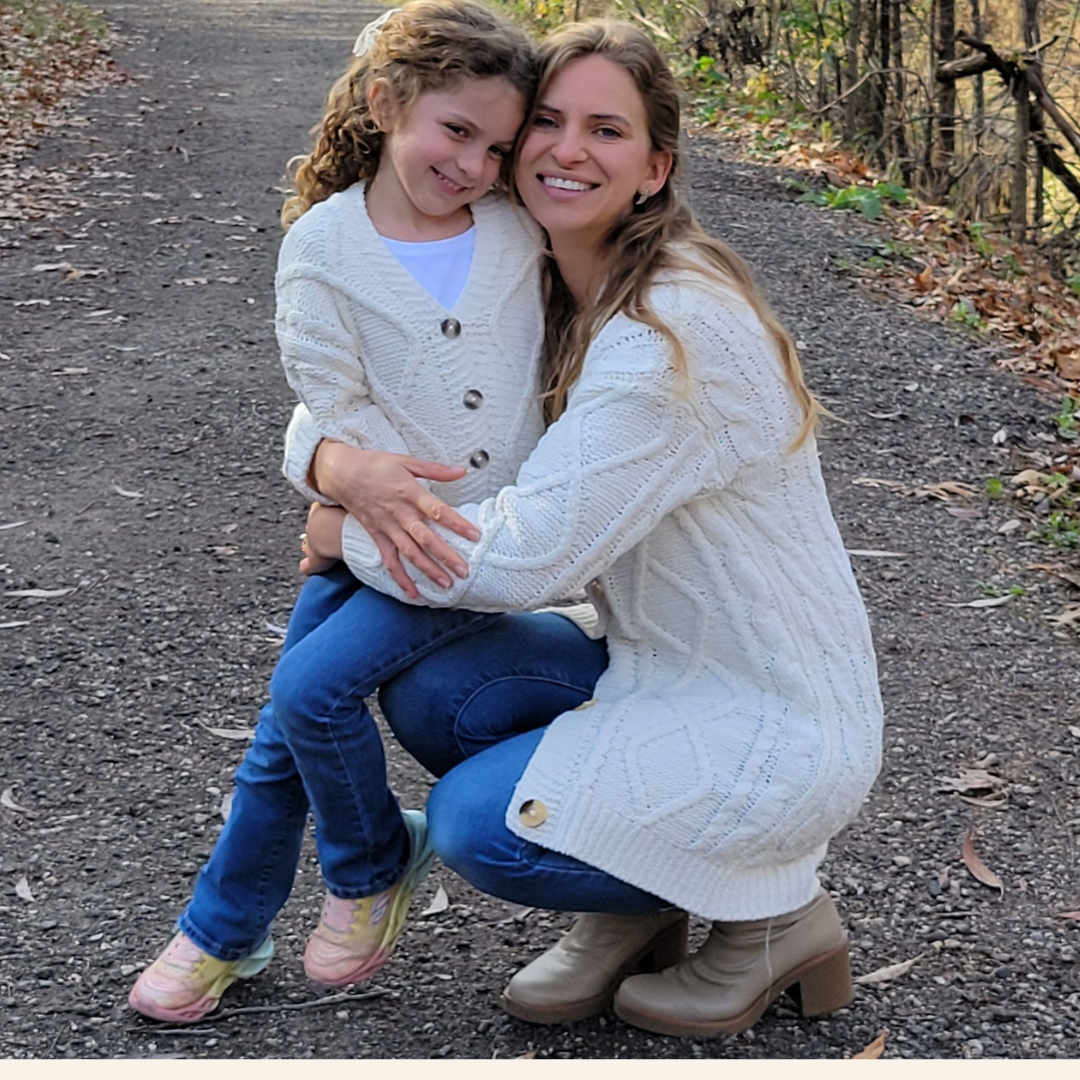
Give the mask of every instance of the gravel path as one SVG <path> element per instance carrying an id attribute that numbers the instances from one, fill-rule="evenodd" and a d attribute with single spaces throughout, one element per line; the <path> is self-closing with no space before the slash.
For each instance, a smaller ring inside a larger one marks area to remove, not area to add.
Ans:
<path id="1" fill-rule="evenodd" d="M 336 0 L 105 0 L 106 12 L 126 37 L 117 57 L 134 81 L 78 105 L 84 119 L 44 141 L 33 162 L 71 185 L 80 207 L 64 218 L 0 223 L 0 527 L 0 563 L 5 591 L 0 632 L 0 1055 L 8 1057 L 364 1057 L 765 1058 L 850 1056 L 887 1029 L 886 1058 L 1080 1056 L 1080 925 L 1058 914 L 1080 908 L 1077 862 L 1080 701 L 1077 643 L 1043 619 L 1065 605 L 1064 585 L 1029 567 L 1054 555 L 1000 529 L 1010 508 L 981 498 L 943 502 L 855 482 L 868 477 L 907 485 L 963 480 L 977 488 L 1014 468 L 1055 410 L 1031 388 L 991 368 L 985 349 L 867 296 L 836 268 L 838 259 L 857 259 L 875 235 L 867 224 L 793 203 L 774 171 L 732 162 L 725 146 L 703 136 L 691 140 L 696 204 L 706 224 L 751 259 L 801 346 L 811 382 L 835 414 L 821 445 L 827 480 L 848 548 L 904 555 L 852 557 L 872 615 L 887 711 L 886 766 L 860 820 L 836 841 L 824 872 L 850 929 L 856 975 L 914 959 L 911 969 L 886 984 L 860 986 L 854 1005 L 823 1022 L 803 1022 L 784 998 L 746 1035 L 706 1043 L 647 1035 L 607 1017 L 545 1030 L 501 1015 L 497 992 L 515 968 L 550 944 L 569 917 L 519 909 L 476 893 L 441 867 L 425 882 L 413 911 L 449 906 L 414 918 L 398 952 L 363 996 L 341 1001 L 307 984 L 298 961 L 322 893 L 310 843 L 294 893 L 275 930 L 279 953 L 265 975 L 229 994 L 226 1007 L 272 1010 L 221 1016 L 183 1032 L 139 1019 L 124 1007 L 133 974 L 159 951 L 220 826 L 220 810 L 268 679 L 297 585 L 295 539 L 305 511 L 276 472 L 290 400 L 272 341 L 272 280 L 284 160 L 299 150 L 369 5 Z M 998 809 L 966 804 L 940 780 L 984 768 L 1007 794 Z M 393 747 L 391 780 L 406 805 L 421 804 L 430 779 Z M 979 884 L 964 868 L 960 845 L 968 829 L 1005 892 Z M 1016 586 L 1026 591 L 998 607 L 954 607 Z M 12 590 L 63 590 L 66 595 L 13 597 Z"/>

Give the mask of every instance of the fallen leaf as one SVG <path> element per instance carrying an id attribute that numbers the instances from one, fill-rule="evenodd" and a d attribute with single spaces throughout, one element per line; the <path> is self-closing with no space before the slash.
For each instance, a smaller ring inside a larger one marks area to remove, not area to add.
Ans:
<path id="1" fill-rule="evenodd" d="M 1070 919 L 1077 921 L 1080 921 L 1080 911 L 1073 911 L 1069 912 L 1058 913 L 1058 917 Z"/>
<path id="2" fill-rule="evenodd" d="M 999 796 L 977 797 L 960 794 L 959 798 L 970 805 L 982 808 L 999 808 L 1007 803 L 1007 797 L 1003 795 Z"/>
<path id="3" fill-rule="evenodd" d="M 969 828 L 964 838 L 962 846 L 962 858 L 969 871 L 980 882 L 992 888 L 997 888 L 1003 897 L 1004 886 L 1000 877 L 988 868 L 974 848 L 973 837 L 973 831 Z"/>
<path id="4" fill-rule="evenodd" d="M 420 913 L 421 917 L 438 914 L 448 909 L 449 905 L 449 901 L 448 896 L 444 888 L 440 885 L 431 903 L 425 910 Z"/>
<path id="5" fill-rule="evenodd" d="M 987 608 L 1000 606 L 1006 603 L 1013 598 L 1011 593 L 998 597 L 987 597 L 972 601 L 960 603 L 949 602 L 943 605 L 954 608 Z"/>
<path id="6" fill-rule="evenodd" d="M 999 793 L 1008 786 L 1009 781 L 1002 777 L 991 773 L 985 769 L 962 767 L 958 777 L 941 777 L 935 778 L 944 786 L 935 790 L 944 791 L 953 791 L 969 794 L 979 792 Z"/>
<path id="7" fill-rule="evenodd" d="M 870 477 L 860 477 L 852 480 L 852 484 L 856 486 L 879 487 L 894 490 L 902 489 L 906 486 L 900 481 Z"/>
<path id="8" fill-rule="evenodd" d="M 27 520 L 12 522 L 0 525 L 0 531 L 1 531 L 18 527 L 29 523 Z"/>
<path id="9" fill-rule="evenodd" d="M 25 620 L 19 621 L 12 621 L 0 623 L 0 629 L 16 628 L 17 627 L 29 625 L 29 622 Z"/>
<path id="10" fill-rule="evenodd" d="M 535 1048 L 527 1051 L 523 1054 L 517 1056 L 514 1060 L 531 1060 L 536 1058 L 538 1052 Z"/>
<path id="11" fill-rule="evenodd" d="M 236 740 L 252 739 L 255 735 L 255 730 L 252 728 L 240 728 L 232 729 L 212 727 L 205 724 L 200 723 L 200 726 L 209 733 L 221 738 Z"/>
<path id="12" fill-rule="evenodd" d="M 872 972 L 859 976 L 852 981 L 859 985 L 876 985 L 891 981 L 905 974 L 922 958 L 924 954 L 920 954 L 909 960 L 880 968 Z"/>
<path id="13" fill-rule="evenodd" d="M 876 1038 L 861 1051 L 851 1056 L 853 1061 L 861 1059 L 868 1060 L 878 1059 L 882 1057 L 884 1050 L 887 1033 L 887 1029 L 880 1032 Z"/>
<path id="14" fill-rule="evenodd" d="M 845 549 L 849 555 L 864 557 L 879 558 L 905 558 L 910 557 L 910 553 L 906 553 L 886 550 L 866 549 Z"/>
<path id="15" fill-rule="evenodd" d="M 965 520 L 975 520 L 982 517 L 982 512 L 978 508 L 972 507 L 964 507 L 946 506 L 945 509 L 947 513 L 957 518 Z"/>
<path id="16" fill-rule="evenodd" d="M 52 371 L 53 376 L 81 376 L 89 373 L 89 369 L 85 367 L 66 367 Z"/>
<path id="17" fill-rule="evenodd" d="M 31 890 L 27 877 L 23 876 L 18 881 L 15 886 L 15 892 L 20 898 L 28 902 L 34 902 L 35 899 Z"/>
<path id="18" fill-rule="evenodd" d="M 45 599 L 60 597 L 76 591 L 73 587 L 54 589 L 53 590 L 37 588 L 7 591 L 2 594 L 5 597 L 21 597 Z"/>
<path id="19" fill-rule="evenodd" d="M 125 489 L 115 484 L 112 485 L 114 491 L 118 494 L 127 498 L 143 498 L 143 493 Z"/>
<path id="20" fill-rule="evenodd" d="M 1017 530 L 1022 527 L 1022 520 L 1014 518 L 1003 523 L 996 531 L 1000 534 L 1008 534 Z"/>
<path id="21" fill-rule="evenodd" d="M 33 812 L 19 805 L 14 801 L 13 794 L 13 789 L 9 787 L 5 789 L 0 794 L 0 805 L 17 812 L 24 813 L 33 816 Z"/>
<path id="22" fill-rule="evenodd" d="M 913 282 L 917 291 L 924 294 L 929 292 L 933 289 L 934 283 L 932 266 L 928 265 L 917 275 L 913 277 Z"/>
<path id="23" fill-rule="evenodd" d="M 947 500 L 951 497 L 960 497 L 964 498 L 973 497 L 979 494 L 978 490 L 967 484 L 956 481 L 944 481 L 940 482 L 921 485 L 911 490 L 910 494 L 915 497 L 930 497 L 942 500 Z"/>
<path id="24" fill-rule="evenodd" d="M 1067 608 L 1055 615 L 1046 616 L 1047 621 L 1054 625 L 1063 627 L 1070 626 L 1075 623 L 1080 623 L 1080 605 Z"/>

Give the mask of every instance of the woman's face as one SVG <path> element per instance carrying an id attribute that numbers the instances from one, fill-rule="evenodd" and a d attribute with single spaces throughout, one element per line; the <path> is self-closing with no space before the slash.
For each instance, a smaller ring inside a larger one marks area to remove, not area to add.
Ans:
<path id="1" fill-rule="evenodd" d="M 652 194 L 661 188 L 670 170 L 671 156 L 665 151 L 653 151 L 644 102 L 629 72 L 604 56 L 592 55 L 571 62 L 553 78 L 537 107 L 535 119 L 525 134 L 516 166 L 516 184 L 527 209 L 547 231 L 554 245 L 567 241 L 599 247 L 612 226 L 630 213 L 634 201 L 643 189 Z"/>

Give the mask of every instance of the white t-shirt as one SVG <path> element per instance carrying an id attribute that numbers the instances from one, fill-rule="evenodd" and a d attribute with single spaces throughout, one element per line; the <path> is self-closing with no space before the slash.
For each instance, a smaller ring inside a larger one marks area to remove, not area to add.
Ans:
<path id="1" fill-rule="evenodd" d="M 424 289 L 447 310 L 453 308 L 463 291 L 467 281 L 475 246 L 476 230 L 473 226 L 459 235 L 440 240 L 424 242 L 403 241 L 382 237 L 388 248 Z"/>

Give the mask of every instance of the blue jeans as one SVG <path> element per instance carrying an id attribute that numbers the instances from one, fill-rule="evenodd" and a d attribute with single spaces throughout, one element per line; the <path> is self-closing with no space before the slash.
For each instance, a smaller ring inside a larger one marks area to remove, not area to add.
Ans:
<path id="1" fill-rule="evenodd" d="M 504 616 L 405 605 L 359 584 L 342 564 L 305 582 L 291 617 L 282 655 L 271 681 L 270 702 L 261 711 L 254 741 L 237 771 L 231 813 L 178 926 L 202 949 L 223 960 L 244 958 L 262 943 L 292 887 L 309 809 L 313 812 L 320 869 L 330 891 L 343 899 L 377 894 L 401 878 L 409 855 L 409 839 L 395 798 L 387 785 L 384 750 L 377 727 L 363 700 L 385 681 L 449 641 L 499 621 Z"/>
<path id="2" fill-rule="evenodd" d="M 594 685 L 608 664 L 605 643 L 589 639 L 575 624 L 556 614 L 504 615 L 498 622 L 434 651 L 386 684 L 378 695 L 384 715 L 401 744 L 433 773 L 442 777 L 431 793 L 427 807 L 429 834 L 441 860 L 480 890 L 516 903 L 549 909 L 634 914 L 670 907 L 668 903 L 581 861 L 519 838 L 503 822 L 515 787 L 550 721 L 591 697 Z"/>

